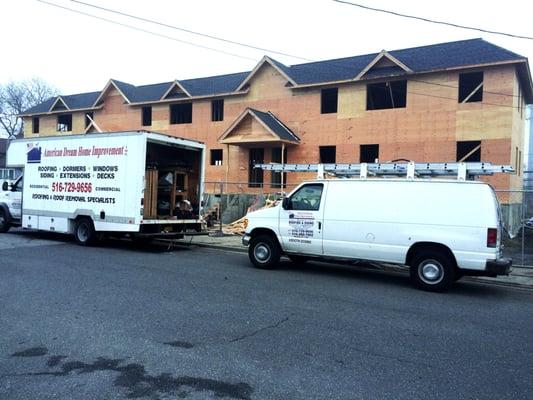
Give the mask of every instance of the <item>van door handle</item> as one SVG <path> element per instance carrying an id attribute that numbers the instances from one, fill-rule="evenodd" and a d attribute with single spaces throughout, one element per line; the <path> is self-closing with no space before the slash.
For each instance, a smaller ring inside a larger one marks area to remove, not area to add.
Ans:
<path id="1" fill-rule="evenodd" d="M 318 229 L 321 230 L 322 228 L 322 224 L 319 220 L 318 222 Z"/>

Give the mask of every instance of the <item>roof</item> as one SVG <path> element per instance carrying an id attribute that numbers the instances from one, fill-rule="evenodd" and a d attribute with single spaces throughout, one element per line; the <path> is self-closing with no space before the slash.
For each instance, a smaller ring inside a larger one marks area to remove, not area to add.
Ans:
<path id="1" fill-rule="evenodd" d="M 350 81 L 358 79 L 371 79 L 464 68 L 490 64 L 507 63 L 519 63 L 518 74 L 525 92 L 525 98 L 528 103 L 533 103 L 533 86 L 527 58 L 481 39 L 465 40 L 431 45 L 349 57 L 287 66 L 269 57 L 264 57 L 252 71 L 207 77 L 167 82 L 138 86 L 116 80 L 111 80 L 127 98 L 131 104 L 158 102 L 169 89 L 178 82 L 192 97 L 205 97 L 237 93 L 266 60 L 284 74 L 293 87 L 312 85 L 325 85 L 341 81 Z M 96 100 L 103 91 L 60 96 L 70 110 L 93 108 Z M 399 63 L 398 68 L 392 67 L 372 69 L 357 78 L 373 61 L 384 52 Z M 46 114 L 57 98 L 53 98 L 25 111 L 22 115 Z"/>
<path id="2" fill-rule="evenodd" d="M 264 112 L 251 108 L 247 108 L 226 130 L 219 138 L 220 143 L 226 143 L 226 138 L 230 136 L 237 126 L 243 121 L 245 117 L 250 116 L 260 121 L 260 122 L 272 136 L 273 140 L 285 142 L 291 144 L 299 144 L 300 140 L 299 137 L 270 111 Z M 245 141 L 249 143 L 251 141 L 247 140 Z"/>
<path id="3" fill-rule="evenodd" d="M 269 128 L 273 133 L 277 135 L 280 139 L 292 142 L 299 142 L 300 140 L 298 136 L 297 136 L 270 111 L 264 112 L 254 109 L 250 108 L 249 110 Z"/>

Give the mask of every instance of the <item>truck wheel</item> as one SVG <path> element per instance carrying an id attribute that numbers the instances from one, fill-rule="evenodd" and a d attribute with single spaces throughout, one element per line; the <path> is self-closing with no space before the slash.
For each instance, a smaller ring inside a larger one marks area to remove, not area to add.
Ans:
<path id="1" fill-rule="evenodd" d="M 76 223 L 75 230 L 74 234 L 76 242 L 80 245 L 85 246 L 92 244 L 95 238 L 95 232 L 94 227 L 92 221 L 88 218 L 80 218 Z"/>
<path id="2" fill-rule="evenodd" d="M 5 210 L 1 209 L 0 210 L 0 233 L 6 233 L 10 228 L 10 224 L 9 224 L 7 216 Z"/>
<path id="3" fill-rule="evenodd" d="M 255 267 L 263 269 L 274 269 L 278 264 L 281 254 L 281 250 L 278 242 L 274 237 L 267 235 L 260 235 L 262 236 L 252 237 L 248 250 L 250 261 L 253 263 Z"/>
<path id="4" fill-rule="evenodd" d="M 423 290 L 437 292 L 441 292 L 447 290 L 455 280 L 455 268 L 453 260 L 447 255 L 439 252 L 432 251 L 430 252 L 420 252 L 413 257 L 410 267 L 410 276 L 411 280 L 415 286 Z"/>

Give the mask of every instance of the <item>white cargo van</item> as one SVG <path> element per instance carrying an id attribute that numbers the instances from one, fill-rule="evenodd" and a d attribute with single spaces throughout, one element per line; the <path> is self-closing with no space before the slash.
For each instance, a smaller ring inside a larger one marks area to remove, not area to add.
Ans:
<path id="1" fill-rule="evenodd" d="M 341 179 L 319 180 L 304 183 L 299 186 L 277 206 L 249 213 L 243 244 L 249 246 L 249 259 L 258 268 L 274 268 L 283 253 L 296 263 L 312 258 L 336 261 L 365 260 L 406 265 L 410 266 L 410 276 L 416 286 L 425 290 L 438 291 L 444 290 L 463 275 L 478 275 L 493 276 L 510 273 L 511 260 L 501 258 L 501 230 L 499 206 L 493 189 L 487 184 L 481 182 L 438 179 L 379 179 Z"/>
<path id="2" fill-rule="evenodd" d="M 0 232 L 6 232 L 11 226 L 73 234 L 80 245 L 90 244 L 97 236 L 104 234 L 125 235 L 134 238 L 146 238 L 166 236 L 182 237 L 187 230 L 197 231 L 201 230 L 200 205 L 203 190 L 205 154 L 205 145 L 199 142 L 164 135 L 146 131 L 108 133 L 35 138 L 11 141 L 7 154 L 7 166 L 23 168 L 23 175 L 14 183 L 3 182 L 0 194 Z"/>

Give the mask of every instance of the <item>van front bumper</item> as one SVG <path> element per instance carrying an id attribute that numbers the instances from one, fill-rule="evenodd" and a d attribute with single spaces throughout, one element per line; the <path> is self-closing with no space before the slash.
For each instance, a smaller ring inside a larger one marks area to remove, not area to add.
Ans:
<path id="1" fill-rule="evenodd" d="M 508 275 L 510 272 L 512 264 L 512 259 L 508 258 L 500 258 L 502 259 L 491 260 L 487 260 L 486 265 L 485 272 L 490 275 Z"/>
<path id="2" fill-rule="evenodd" d="M 251 237 L 249 234 L 245 234 L 242 239 L 242 243 L 244 246 L 248 246 L 250 241 Z"/>

